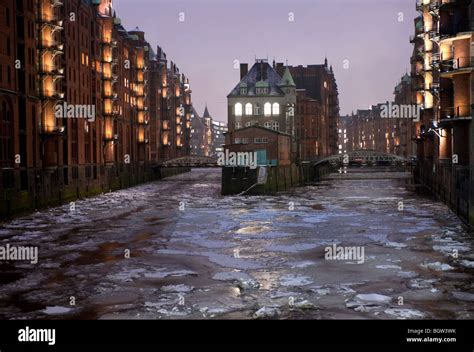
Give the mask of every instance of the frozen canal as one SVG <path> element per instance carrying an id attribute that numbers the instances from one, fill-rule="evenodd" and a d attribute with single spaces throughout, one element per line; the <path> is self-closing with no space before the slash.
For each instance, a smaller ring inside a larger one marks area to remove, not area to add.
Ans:
<path id="1" fill-rule="evenodd" d="M 108 194 L 37 213 L 0 225 L 0 246 L 39 246 L 39 260 L 36 265 L 25 262 L 0 262 L 0 318 L 16 319 L 33 318 L 48 319 L 62 318 L 108 319 L 259 318 L 372 319 L 425 318 L 474 319 L 474 265 L 473 236 L 465 232 L 460 221 L 443 204 L 415 194 L 406 189 L 403 180 L 360 179 L 328 180 L 317 186 L 300 188 L 274 197 L 220 197 L 220 170 L 203 169 L 162 181 Z M 334 245 L 365 250 L 362 262 L 348 258 L 326 258 L 325 249 Z"/>

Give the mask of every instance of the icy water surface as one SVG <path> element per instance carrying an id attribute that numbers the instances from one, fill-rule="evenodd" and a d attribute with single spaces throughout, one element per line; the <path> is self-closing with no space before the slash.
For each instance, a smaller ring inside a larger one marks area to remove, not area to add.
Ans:
<path id="1" fill-rule="evenodd" d="M 364 179 L 328 180 L 317 186 L 299 188 L 277 196 L 247 197 L 220 197 L 220 170 L 204 169 L 157 182 L 77 202 L 73 212 L 68 205 L 36 213 L 0 225 L 0 245 L 39 246 L 39 262 L 35 265 L 17 262 L 0 262 L 0 317 L 11 319 L 37 318 L 44 319 L 66 318 L 107 319 L 259 318 L 372 319 L 438 318 L 459 319 L 474 318 L 474 265 L 473 236 L 465 232 L 460 221 L 443 204 L 407 191 L 403 180 Z M 325 247 L 334 245 L 364 248 L 365 257 L 363 264 L 352 260 L 325 260 Z M 399 211 L 399 202 L 403 202 L 403 210 Z"/>

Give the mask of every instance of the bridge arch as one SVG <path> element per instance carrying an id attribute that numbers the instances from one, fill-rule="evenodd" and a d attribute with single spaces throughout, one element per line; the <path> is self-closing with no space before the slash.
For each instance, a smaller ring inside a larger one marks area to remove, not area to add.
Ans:
<path id="1" fill-rule="evenodd" d="M 325 164 L 348 164 L 360 161 L 364 163 L 372 162 L 379 163 L 377 162 L 390 163 L 405 163 L 409 161 L 408 159 L 394 154 L 386 153 L 381 152 L 373 150 L 357 150 L 351 152 L 338 154 L 329 156 L 321 160 L 317 161 L 313 163 L 313 167 L 321 166 Z"/>
<path id="2" fill-rule="evenodd" d="M 166 160 L 156 165 L 161 168 L 174 168 L 178 167 L 199 168 L 205 168 L 218 167 L 217 157 L 204 156 L 186 156 L 182 157 Z"/>

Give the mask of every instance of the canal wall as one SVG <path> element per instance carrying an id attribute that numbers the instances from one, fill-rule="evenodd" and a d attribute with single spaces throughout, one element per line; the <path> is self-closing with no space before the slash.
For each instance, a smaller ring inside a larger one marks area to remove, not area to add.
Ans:
<path id="1" fill-rule="evenodd" d="M 302 186 L 314 182 L 320 181 L 323 176 L 333 171 L 331 167 L 327 166 L 316 169 L 314 169 L 310 163 L 298 165 L 294 164 L 286 166 L 265 166 L 266 172 L 264 181 L 259 185 L 259 175 L 262 167 L 258 167 L 254 169 L 247 167 L 222 167 L 222 195 L 234 195 L 238 194 L 255 195 L 275 194 L 278 192 L 288 190 L 293 187 Z"/>
<path id="2" fill-rule="evenodd" d="M 444 202 L 461 218 L 474 229 L 474 168 L 471 166 L 463 166 L 459 165 L 445 164 L 438 162 L 433 164 L 432 160 L 420 160 L 417 164 L 414 170 L 414 174 L 415 182 L 419 184 L 426 190 Z"/>
<path id="3" fill-rule="evenodd" d="M 64 184 L 58 176 L 60 172 L 57 168 L 43 171 L 39 173 L 40 177 L 36 183 L 37 186 L 23 191 L 19 186 L 19 182 L 13 182 L 13 187 L 2 190 L 0 194 L 0 219 L 7 219 L 14 216 L 45 208 L 52 206 L 56 206 L 77 200 L 93 196 L 106 192 L 115 191 L 135 186 L 140 184 L 157 180 L 190 171 L 189 168 L 153 168 L 137 165 L 138 166 L 123 167 L 119 169 L 114 166 L 103 166 L 98 169 L 99 178 L 94 173 L 90 173 L 84 168 L 78 167 L 78 175 L 87 175 L 90 177 L 79 177 L 74 180 L 69 180 L 69 184 Z M 20 176 L 13 174 L 14 180 L 18 180 Z"/>

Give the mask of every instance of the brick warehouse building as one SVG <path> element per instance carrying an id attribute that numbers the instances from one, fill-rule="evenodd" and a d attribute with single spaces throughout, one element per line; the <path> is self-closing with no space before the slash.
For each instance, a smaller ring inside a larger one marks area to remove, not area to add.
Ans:
<path id="1" fill-rule="evenodd" d="M 339 153 L 344 153 L 359 150 L 373 150 L 385 153 L 393 154 L 404 157 L 411 157 L 417 154 L 416 132 L 419 128 L 420 123 L 413 118 L 392 118 L 382 117 L 382 111 L 395 105 L 402 111 L 404 107 L 417 108 L 414 104 L 414 95 L 411 88 L 412 84 L 411 77 L 406 73 L 394 89 L 394 101 L 373 105 L 371 109 L 363 110 L 357 110 L 355 114 L 342 116 L 338 124 L 339 142 Z"/>
<path id="2" fill-rule="evenodd" d="M 418 103 L 423 104 L 422 120 L 417 135 L 419 163 L 417 173 L 418 180 L 442 198 L 458 213 L 474 225 L 474 127 L 472 120 L 474 105 L 474 3 L 470 0 L 417 0 L 416 8 L 420 14 L 414 21 L 414 33 L 410 38 L 414 48 L 411 60 L 412 66 L 413 89 Z"/>
<path id="3" fill-rule="evenodd" d="M 335 78 L 332 68 L 328 66 L 327 60 L 321 65 L 298 66 L 294 67 L 274 62 L 271 67 L 266 60 L 257 60 L 249 72 L 247 64 L 241 64 L 241 70 L 240 81 L 228 97 L 229 132 L 255 125 L 292 135 L 292 161 L 314 160 L 337 153 L 337 144 L 338 140 L 337 127 L 339 112 L 338 92 Z M 233 144 L 233 141 L 228 138 L 225 144 Z"/>
<path id="4" fill-rule="evenodd" d="M 307 157 L 322 157 L 337 154 L 338 150 L 338 141 L 337 124 L 340 110 L 339 105 L 338 89 L 335 76 L 332 67 L 328 65 L 327 57 L 323 64 L 303 66 L 290 66 L 289 68 L 297 89 L 304 89 L 307 97 L 319 103 L 319 109 L 310 106 L 306 109 L 313 109 L 318 116 L 314 119 L 319 122 L 318 136 L 313 135 L 312 139 L 306 140 L 304 144 L 308 147 L 304 150 L 315 150 Z M 300 138 L 305 139 L 305 130 L 310 131 L 313 126 L 311 121 L 311 125 L 303 127 L 300 131 Z M 304 100 L 306 106 L 308 101 Z"/>
<path id="5" fill-rule="evenodd" d="M 167 57 L 159 46 L 155 52 L 140 29 L 126 31 L 112 9 L 112 0 L 69 0 L 63 3 L 57 0 L 2 0 L 0 6 L 0 119 L 0 191 L 1 217 L 19 211 L 28 210 L 142 182 L 154 177 L 151 167 L 161 160 L 189 154 L 189 135 L 191 104 L 191 93 L 188 80 Z M 79 112 L 93 112 L 93 118 L 85 118 Z M 68 106 L 82 108 L 68 115 Z"/>

